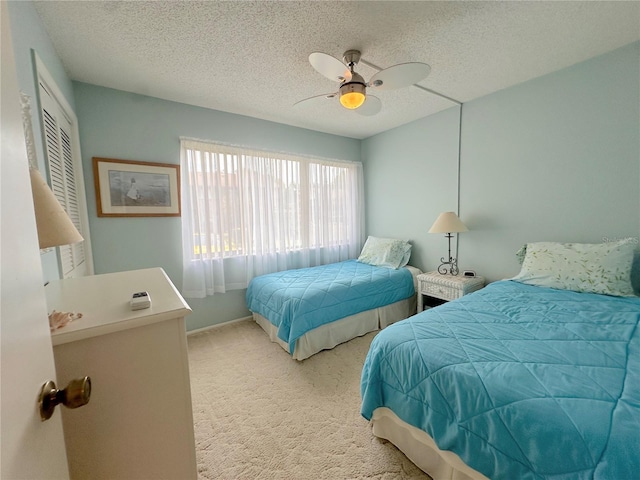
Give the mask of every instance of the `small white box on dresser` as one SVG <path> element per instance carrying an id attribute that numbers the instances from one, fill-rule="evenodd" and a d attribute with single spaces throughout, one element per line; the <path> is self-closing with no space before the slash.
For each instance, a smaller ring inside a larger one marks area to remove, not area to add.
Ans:
<path id="1" fill-rule="evenodd" d="M 484 277 L 479 276 L 469 277 L 463 276 L 443 275 L 436 271 L 433 271 L 417 275 L 418 287 L 418 312 L 424 311 L 424 301 L 423 296 L 431 297 L 445 302 L 454 300 L 474 291 L 481 289 L 485 283 Z"/>

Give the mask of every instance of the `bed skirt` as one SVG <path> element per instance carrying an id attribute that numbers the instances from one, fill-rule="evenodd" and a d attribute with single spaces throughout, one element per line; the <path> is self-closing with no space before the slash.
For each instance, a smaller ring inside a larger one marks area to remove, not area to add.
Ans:
<path id="1" fill-rule="evenodd" d="M 372 431 L 375 436 L 390 441 L 401 451 L 417 466 L 433 478 L 439 480 L 490 480 L 485 476 L 468 466 L 453 452 L 440 450 L 432 438 L 425 432 L 403 421 L 391 410 L 385 407 L 381 407 L 374 410 L 371 420 Z"/>
<path id="2" fill-rule="evenodd" d="M 321 326 L 307 333 L 298 339 L 292 357 L 297 360 L 303 360 L 323 350 L 333 348 L 340 344 L 373 331 L 379 330 L 391 324 L 415 314 L 416 310 L 417 297 L 413 295 L 407 299 L 385 306 L 359 313 Z M 288 344 L 277 337 L 277 328 L 263 316 L 253 313 L 253 318 L 268 335 L 272 342 L 277 343 L 285 350 L 289 352 Z"/>

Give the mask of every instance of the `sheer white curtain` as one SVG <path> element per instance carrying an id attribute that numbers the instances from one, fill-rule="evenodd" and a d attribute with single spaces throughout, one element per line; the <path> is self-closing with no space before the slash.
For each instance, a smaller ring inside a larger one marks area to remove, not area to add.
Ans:
<path id="1" fill-rule="evenodd" d="M 364 200 L 362 164 L 355 162 L 344 162 L 257 151 L 181 138 L 181 180 L 183 259 L 183 295 L 189 298 L 200 298 L 229 290 L 245 288 L 252 277 L 266 273 L 335 262 L 358 257 L 364 238 Z"/>

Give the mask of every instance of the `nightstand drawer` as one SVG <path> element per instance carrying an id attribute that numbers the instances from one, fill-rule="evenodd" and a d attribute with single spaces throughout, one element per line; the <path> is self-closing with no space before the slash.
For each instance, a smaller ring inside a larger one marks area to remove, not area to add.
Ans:
<path id="1" fill-rule="evenodd" d="M 463 290 L 457 286 L 447 286 L 433 283 L 429 282 L 421 282 L 420 288 L 420 292 L 424 295 L 428 295 L 434 297 L 445 300 L 453 300 L 462 296 L 463 296 Z"/>

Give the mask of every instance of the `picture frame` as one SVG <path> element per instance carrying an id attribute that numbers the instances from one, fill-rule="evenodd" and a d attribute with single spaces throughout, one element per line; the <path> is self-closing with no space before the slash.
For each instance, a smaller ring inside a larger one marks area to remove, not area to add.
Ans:
<path id="1" fill-rule="evenodd" d="M 97 217 L 168 217 L 181 215 L 180 200 L 180 166 L 171 164 L 93 157 L 93 166 L 97 205 Z"/>

